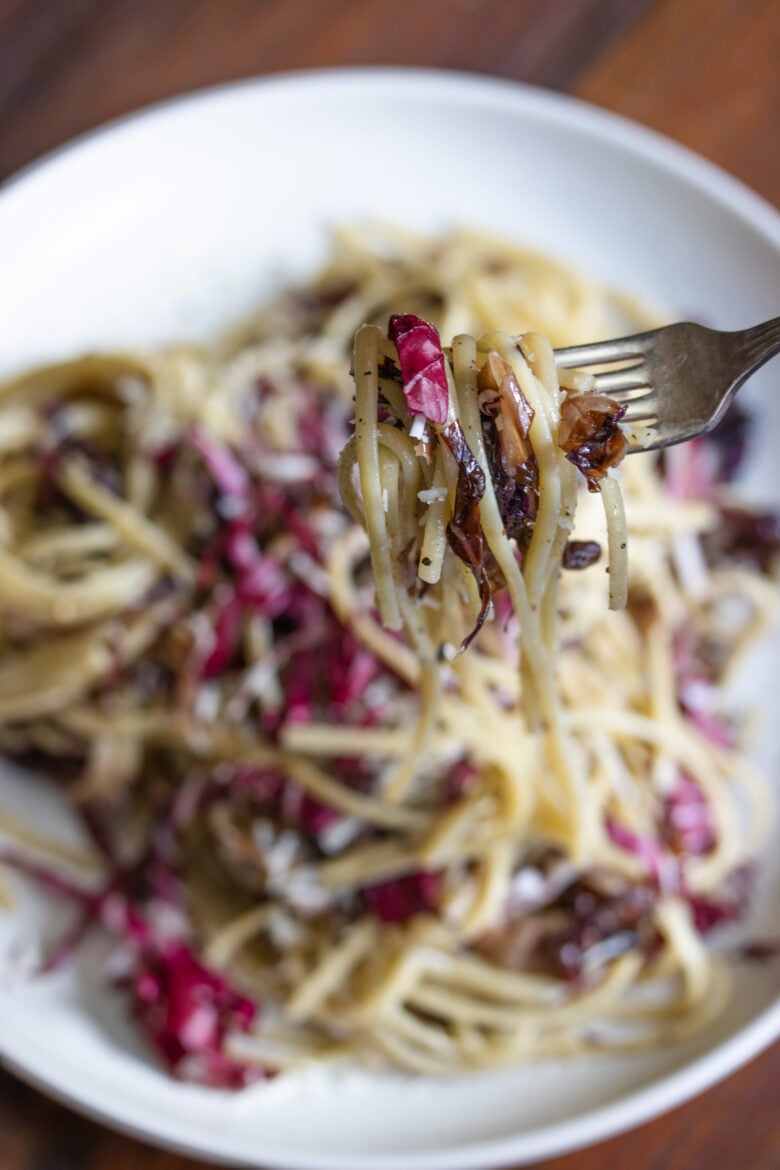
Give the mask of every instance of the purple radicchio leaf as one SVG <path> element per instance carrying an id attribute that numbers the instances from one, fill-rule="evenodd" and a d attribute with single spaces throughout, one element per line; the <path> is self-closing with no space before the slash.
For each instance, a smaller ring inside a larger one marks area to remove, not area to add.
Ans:
<path id="1" fill-rule="evenodd" d="M 445 361 L 438 332 L 432 324 L 414 315 L 393 315 L 389 321 L 388 336 L 396 346 L 403 379 L 403 390 L 409 412 L 414 415 L 421 415 L 437 424 L 445 424 L 448 415 L 449 399 Z"/>
<path id="2" fill-rule="evenodd" d="M 362 895 L 363 901 L 367 909 L 382 921 L 389 924 L 403 924 L 416 915 L 428 912 L 436 908 L 440 884 L 440 875 L 436 872 L 421 871 L 363 888 Z"/>
<path id="3" fill-rule="evenodd" d="M 486 486 L 484 472 L 468 446 L 460 423 L 456 421 L 447 425 L 441 432 L 441 437 L 455 460 L 458 470 L 453 514 L 447 528 L 447 537 L 450 547 L 457 557 L 473 571 L 478 586 L 480 599 L 480 609 L 473 629 L 463 642 L 462 649 L 466 649 L 483 625 L 493 596 L 485 561 L 485 547 L 479 507 Z"/>
<path id="4" fill-rule="evenodd" d="M 249 479 L 245 469 L 226 445 L 216 440 L 202 428 L 195 428 L 191 435 L 192 444 L 198 450 L 220 494 L 243 504 L 247 503 L 249 495 Z"/>
<path id="5" fill-rule="evenodd" d="M 606 475 L 609 469 L 616 466 L 623 458 L 627 448 L 626 440 L 619 424 L 627 409 L 605 395 L 584 393 L 568 396 L 562 404 L 559 434 L 559 444 L 569 459 L 585 476 L 590 491 L 597 492 L 600 488 L 600 482 Z"/>
<path id="6" fill-rule="evenodd" d="M 491 352 L 480 369 L 478 376 L 482 428 L 490 475 L 502 520 L 508 536 L 517 540 L 521 548 L 530 540 L 538 509 L 538 465 L 528 438 L 535 413 L 520 389 L 511 366 L 496 353 Z"/>
<path id="7" fill-rule="evenodd" d="M 151 1044 L 175 1076 L 219 1088 L 236 1089 L 263 1078 L 263 1070 L 229 1058 L 223 1047 L 229 1032 L 248 1032 L 258 1012 L 257 1004 L 236 991 L 225 978 L 201 964 L 186 944 L 176 941 L 141 954 L 132 981 L 133 1011 Z"/>

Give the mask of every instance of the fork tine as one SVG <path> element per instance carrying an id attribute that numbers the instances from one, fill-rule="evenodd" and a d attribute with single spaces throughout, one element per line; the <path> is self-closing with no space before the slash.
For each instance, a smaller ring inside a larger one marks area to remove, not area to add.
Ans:
<path id="1" fill-rule="evenodd" d="M 594 374 L 597 390 L 601 393 L 616 395 L 620 392 L 649 389 L 651 385 L 647 363 L 642 363 L 631 367 L 600 373 Z"/>
<path id="2" fill-rule="evenodd" d="M 623 391 L 610 392 L 609 397 L 613 398 L 618 404 L 633 407 L 637 404 L 644 404 L 644 401 L 653 393 L 652 388 L 646 386 L 638 389 L 631 389 Z"/>
<path id="3" fill-rule="evenodd" d="M 646 357 L 643 334 L 624 338 L 557 349 L 553 352 L 556 363 L 560 368 L 583 368 L 594 365 L 611 363 L 633 359 L 642 360 Z"/>
<path id="4" fill-rule="evenodd" d="M 623 418 L 623 422 L 631 424 L 640 422 L 646 425 L 651 425 L 658 421 L 659 417 L 657 411 L 657 402 L 653 399 L 647 400 L 640 400 L 635 404 L 630 402 L 627 406 L 626 412 Z"/>
<path id="5" fill-rule="evenodd" d="M 746 330 L 722 332 L 691 322 L 679 322 L 632 336 L 555 350 L 555 361 L 561 369 L 594 367 L 592 385 L 623 406 L 623 416 L 628 426 L 629 450 L 652 449 L 673 445 L 706 433 L 715 426 L 746 379 L 769 359 L 780 353 L 780 317 Z"/>

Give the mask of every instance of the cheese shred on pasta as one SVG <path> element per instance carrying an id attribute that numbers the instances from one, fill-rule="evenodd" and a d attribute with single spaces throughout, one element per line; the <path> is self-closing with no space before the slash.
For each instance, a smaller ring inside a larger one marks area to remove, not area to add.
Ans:
<path id="1" fill-rule="evenodd" d="M 729 999 L 728 965 L 705 945 L 709 931 L 742 915 L 748 894 L 746 868 L 761 846 L 772 812 L 767 786 L 739 750 L 739 729 L 723 707 L 721 683 L 772 618 L 777 537 L 738 501 L 730 481 L 741 424 L 664 455 L 622 455 L 620 412 L 581 371 L 557 372 L 552 349 L 652 325 L 632 306 L 550 260 L 464 231 L 434 240 L 364 228 L 340 232 L 330 264 L 311 284 L 286 292 L 218 344 L 143 355 L 100 355 L 23 375 L 0 389 L 0 751 L 61 778 L 94 844 L 80 856 L 0 809 L 0 875 L 5 903 L 24 874 L 75 905 L 80 920 L 49 961 L 64 962 L 88 925 L 97 921 L 119 938 L 134 1019 L 173 1074 L 230 1088 L 313 1059 L 383 1060 L 423 1075 L 447 1075 L 534 1059 L 667 1044 L 711 1022 Z"/>

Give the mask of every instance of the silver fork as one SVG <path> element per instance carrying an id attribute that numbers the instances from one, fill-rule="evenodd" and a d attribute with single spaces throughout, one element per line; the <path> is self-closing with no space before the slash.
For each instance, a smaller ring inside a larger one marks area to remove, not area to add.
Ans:
<path id="1" fill-rule="evenodd" d="M 631 362 L 617 369 L 594 373 L 597 391 L 608 395 L 627 407 L 624 419 L 631 452 L 670 446 L 708 432 L 719 422 L 738 390 L 752 373 L 780 351 L 780 316 L 751 328 L 733 332 L 721 332 L 693 323 L 681 323 L 623 338 L 555 350 L 556 364 L 562 368 L 580 368 Z"/>

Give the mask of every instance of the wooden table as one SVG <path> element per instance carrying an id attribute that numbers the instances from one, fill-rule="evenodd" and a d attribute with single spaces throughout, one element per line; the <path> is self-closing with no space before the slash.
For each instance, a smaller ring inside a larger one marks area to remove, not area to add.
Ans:
<path id="1" fill-rule="evenodd" d="M 562 89 L 645 122 L 719 162 L 776 204 L 780 202 L 780 0 L 422 0 L 401 4 L 386 0 L 65 0 L 0 0 L 0 179 L 66 139 L 111 117 L 172 94 L 233 78 L 282 70 L 350 64 L 403 64 L 470 69 Z M 662 1119 L 592 1149 L 546 1162 L 544 1170 L 601 1170 L 602 1166 L 648 1170 L 771 1170 L 780 1167 L 780 1046 L 720 1086 Z M 0 1170 L 197 1170 L 201 1163 L 150 1149 L 67 1112 L 0 1071 Z"/>

